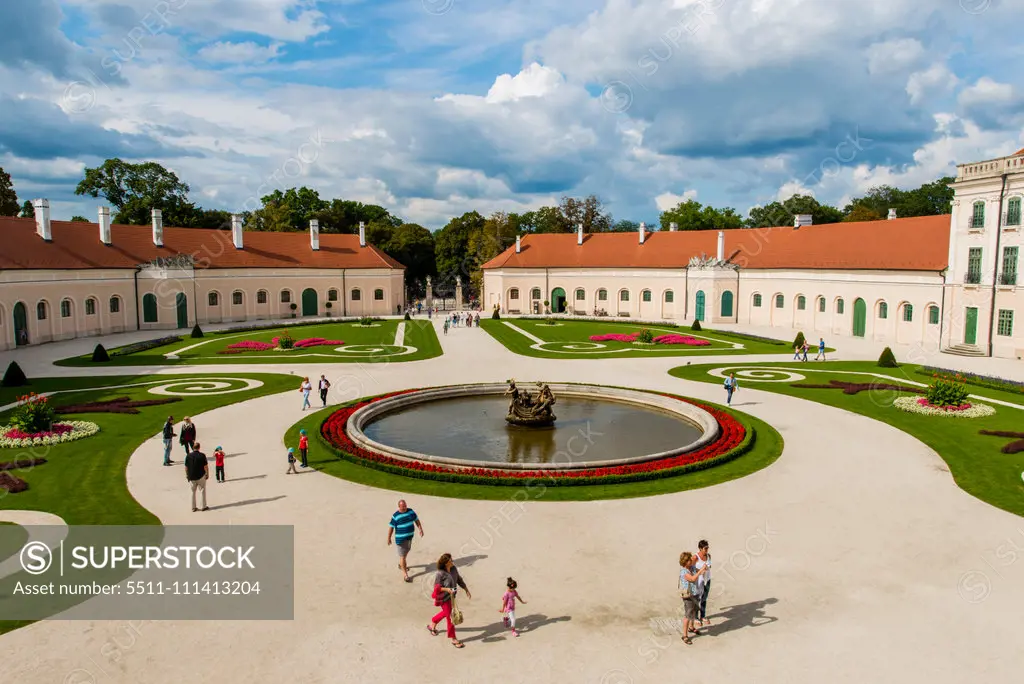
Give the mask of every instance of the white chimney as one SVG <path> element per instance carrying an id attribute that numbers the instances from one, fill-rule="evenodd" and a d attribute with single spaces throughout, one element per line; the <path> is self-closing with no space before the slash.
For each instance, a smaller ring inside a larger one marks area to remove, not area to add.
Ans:
<path id="1" fill-rule="evenodd" d="M 158 209 L 154 209 L 151 211 L 152 221 L 153 242 L 156 246 L 160 247 L 164 246 L 163 235 L 162 210 Z"/>
<path id="2" fill-rule="evenodd" d="M 37 228 L 37 232 L 44 241 L 50 242 L 52 238 L 49 204 L 48 199 L 37 199 L 32 202 L 34 210 Z"/>
<path id="3" fill-rule="evenodd" d="M 319 224 L 318 219 L 310 219 L 310 235 L 311 247 L 313 251 L 319 251 Z"/>
<path id="4" fill-rule="evenodd" d="M 896 209 L 892 208 L 891 207 L 888 211 L 888 220 L 893 220 L 897 218 L 897 213 Z"/>
<path id="5" fill-rule="evenodd" d="M 231 226 L 233 242 L 236 249 L 244 249 L 243 234 L 243 224 L 242 217 L 237 214 L 231 214 Z"/>
<path id="6" fill-rule="evenodd" d="M 583 224 L 579 223 L 577 230 L 577 244 L 582 246 L 583 242 L 583 235 L 584 237 Z"/>
<path id="7" fill-rule="evenodd" d="M 360 247 L 366 247 L 365 226 L 364 222 L 360 221 L 359 224 L 359 239 Z"/>
<path id="8" fill-rule="evenodd" d="M 515 249 L 516 253 L 520 253 L 521 251 L 521 236 L 517 236 L 516 239 L 516 244 Z"/>
<path id="9" fill-rule="evenodd" d="M 101 242 L 106 245 L 112 244 L 111 227 L 111 217 L 109 207 L 99 207 L 98 213 L 99 225 L 99 233 Z"/>
<path id="10" fill-rule="evenodd" d="M 645 240 L 646 232 L 646 226 L 645 222 L 641 222 L 639 228 L 639 244 L 643 244 Z"/>
<path id="11" fill-rule="evenodd" d="M 724 260 L 724 253 L 725 235 L 724 231 L 720 230 L 717 236 L 717 260 L 720 262 Z"/>
<path id="12" fill-rule="evenodd" d="M 678 224 L 675 222 L 671 222 L 669 228 L 670 232 L 676 232 L 678 229 Z"/>
<path id="13" fill-rule="evenodd" d="M 813 215 L 809 214 L 798 214 L 794 216 L 794 227 L 798 229 L 803 226 L 813 225 Z"/>

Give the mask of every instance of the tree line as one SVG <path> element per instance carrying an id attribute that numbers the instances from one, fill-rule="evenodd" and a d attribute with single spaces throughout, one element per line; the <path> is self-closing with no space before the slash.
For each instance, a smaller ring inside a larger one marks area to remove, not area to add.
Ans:
<path id="1" fill-rule="evenodd" d="M 310 219 L 317 219 L 322 233 L 356 233 L 360 222 L 365 223 L 366 240 L 406 266 L 407 285 L 412 296 L 423 296 L 427 276 L 432 277 L 435 291 L 440 295 L 453 293 L 457 276 L 470 294 L 480 293 L 482 281 L 481 265 L 514 244 L 516 237 L 533 233 L 569 233 L 582 224 L 585 233 L 636 232 L 640 223 L 630 220 L 615 220 L 595 194 L 584 198 L 562 197 L 558 204 L 522 213 L 496 212 L 487 217 L 474 210 L 455 217 L 436 232 L 405 221 L 382 206 L 337 198 L 326 199 L 308 186 L 275 191 L 261 198 L 259 208 L 241 213 L 247 231 L 290 232 L 307 231 Z M 713 207 L 690 199 L 660 213 L 659 226 L 666 231 L 674 222 L 679 230 L 710 230 L 791 225 L 795 214 L 811 214 L 814 224 L 882 220 L 894 208 L 899 217 L 938 215 L 950 212 L 953 177 L 944 177 L 915 189 L 905 190 L 885 185 L 872 188 L 862 197 L 854 198 L 841 209 L 801 194 L 750 209 L 745 218 L 732 207 Z M 113 208 L 112 222 L 131 225 L 149 224 L 152 209 L 160 208 L 166 226 L 229 230 L 231 212 L 203 208 L 188 198 L 191 188 L 172 171 L 155 162 L 130 163 L 114 157 L 96 168 L 87 168 L 75 191 L 76 196 L 103 197 Z M 0 167 L 0 216 L 34 216 L 30 200 L 20 205 L 9 174 Z M 74 216 L 71 221 L 89 221 L 83 216 Z"/>

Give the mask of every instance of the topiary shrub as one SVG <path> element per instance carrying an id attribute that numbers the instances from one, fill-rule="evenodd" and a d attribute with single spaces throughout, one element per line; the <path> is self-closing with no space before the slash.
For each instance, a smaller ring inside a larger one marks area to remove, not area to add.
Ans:
<path id="1" fill-rule="evenodd" d="M 802 348 L 806 341 L 804 334 L 801 330 L 797 335 L 792 346 L 803 349 Z"/>
<path id="2" fill-rule="evenodd" d="M 97 344 L 94 349 L 92 356 L 92 362 L 96 363 L 103 362 L 108 362 L 110 359 L 108 353 L 105 349 L 102 344 Z"/>
<path id="3" fill-rule="evenodd" d="M 409 312 L 407 310 L 404 315 L 404 320 L 409 321 L 411 320 L 411 317 Z"/>
<path id="4" fill-rule="evenodd" d="M 699 320 L 695 319 L 692 324 L 691 327 L 691 331 L 701 331 L 702 329 L 701 325 Z"/>
<path id="5" fill-rule="evenodd" d="M 192 330 L 191 335 L 192 338 L 203 338 L 204 336 L 203 332 L 197 323 Z"/>
<path id="6" fill-rule="evenodd" d="M 500 320 L 500 316 L 499 312 L 497 308 L 494 308 L 492 312 L 491 318 L 494 320 Z"/>
<path id="7" fill-rule="evenodd" d="M 24 386 L 29 384 L 28 380 L 21 368 L 16 362 L 12 361 L 7 368 L 5 374 L 0 382 L 0 386 L 7 387 L 17 387 Z"/>
<path id="8" fill-rule="evenodd" d="M 880 356 L 877 362 L 877 366 L 885 368 L 895 368 L 899 367 L 894 355 L 890 347 L 885 347 Z"/>
<path id="9" fill-rule="evenodd" d="M 654 336 L 652 332 L 648 329 L 644 328 L 637 333 L 635 342 L 638 343 L 647 345 L 654 344 Z"/>

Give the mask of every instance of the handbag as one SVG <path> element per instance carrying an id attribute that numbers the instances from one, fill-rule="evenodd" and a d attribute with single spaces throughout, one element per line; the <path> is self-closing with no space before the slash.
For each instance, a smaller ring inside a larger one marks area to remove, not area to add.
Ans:
<path id="1" fill-rule="evenodd" d="M 680 577 L 678 581 L 680 596 L 683 599 L 688 599 L 693 597 L 691 591 L 691 584 L 687 581 L 683 587 L 682 577 Z"/>
<path id="2" fill-rule="evenodd" d="M 453 596 L 451 599 L 452 604 L 451 617 L 451 621 L 453 625 L 457 626 L 463 623 L 463 613 L 458 607 Z"/>

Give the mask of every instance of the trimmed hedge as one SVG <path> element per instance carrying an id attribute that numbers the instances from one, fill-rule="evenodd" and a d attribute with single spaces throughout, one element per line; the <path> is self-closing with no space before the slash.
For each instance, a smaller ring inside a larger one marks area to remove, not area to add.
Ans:
<path id="1" fill-rule="evenodd" d="M 806 342 L 806 340 L 803 331 L 799 331 L 794 341 L 793 346 L 801 349 Z"/>
<path id="2" fill-rule="evenodd" d="M 126 356 L 182 341 L 184 339 L 179 336 L 170 336 L 166 337 L 148 340 L 131 344 L 115 349 L 110 352 L 110 356 Z"/>
<path id="3" fill-rule="evenodd" d="M 885 368 L 895 368 L 899 367 L 891 348 L 887 346 L 882 352 L 877 362 L 877 366 Z"/>
<path id="4" fill-rule="evenodd" d="M 93 351 L 91 361 L 98 363 L 103 362 L 107 362 L 111 359 L 102 344 L 97 344 Z"/>
<path id="5" fill-rule="evenodd" d="M 191 331 L 191 337 L 196 339 L 204 337 L 204 334 L 200 326 L 197 323 Z"/>
<path id="6" fill-rule="evenodd" d="M 760 342 L 780 346 L 785 346 L 789 344 L 786 341 L 745 333 L 731 331 L 715 330 L 713 334 L 721 336 Z"/>
<path id="7" fill-rule="evenodd" d="M 700 321 L 695 319 L 692 324 L 691 327 L 691 331 L 698 332 L 702 330 L 702 325 L 701 327 Z"/>
<path id="8" fill-rule="evenodd" d="M 18 387 L 28 385 L 29 382 L 23 371 L 15 361 L 11 361 L 1 381 L 0 386 L 7 387 Z"/>

